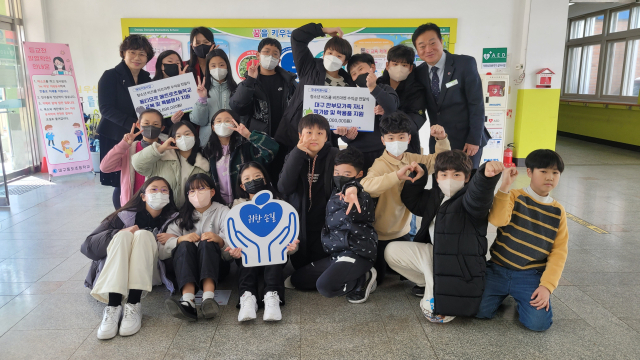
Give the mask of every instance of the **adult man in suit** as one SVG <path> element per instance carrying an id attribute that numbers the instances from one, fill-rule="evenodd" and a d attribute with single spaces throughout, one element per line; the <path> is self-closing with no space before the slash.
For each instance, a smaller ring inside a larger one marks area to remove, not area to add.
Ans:
<path id="1" fill-rule="evenodd" d="M 432 23 L 427 23 L 417 28 L 412 36 L 412 42 L 417 51 L 419 57 L 425 62 L 416 68 L 417 77 L 426 89 L 427 105 L 427 111 L 431 125 L 437 124 L 443 126 L 449 137 L 451 148 L 463 150 L 472 158 L 474 170 L 478 168 L 482 154 L 482 149 L 490 137 L 484 126 L 485 117 L 482 84 L 475 59 L 465 55 L 455 55 L 443 50 L 443 44 L 439 26 Z M 435 140 L 430 138 L 430 153 L 435 151 Z"/>

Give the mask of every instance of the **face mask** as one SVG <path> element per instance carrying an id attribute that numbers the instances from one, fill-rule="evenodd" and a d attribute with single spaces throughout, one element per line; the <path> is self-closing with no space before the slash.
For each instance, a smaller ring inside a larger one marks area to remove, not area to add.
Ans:
<path id="1" fill-rule="evenodd" d="M 193 195 L 189 195 L 189 200 L 192 205 L 197 209 L 199 208 L 203 208 L 209 206 L 211 203 L 211 195 L 210 191 L 198 191 Z"/>
<path id="2" fill-rule="evenodd" d="M 402 66 L 391 66 L 388 71 L 390 78 L 397 82 L 404 81 L 408 76 L 411 70 Z"/>
<path id="3" fill-rule="evenodd" d="M 243 184 L 247 193 L 252 194 L 252 195 L 257 193 L 267 188 L 267 186 L 265 183 L 264 179 L 260 178 L 259 179 L 255 179 L 251 181 L 247 182 Z"/>
<path id="4" fill-rule="evenodd" d="M 279 59 L 273 57 L 269 55 L 265 56 L 261 54 L 260 66 L 265 69 L 267 70 L 271 70 L 275 69 L 279 62 Z"/>
<path id="5" fill-rule="evenodd" d="M 149 125 L 150 126 L 142 126 L 142 136 L 148 139 L 157 139 L 159 136 L 161 132 L 161 128 Z"/>
<path id="6" fill-rule="evenodd" d="M 234 130 L 233 130 L 231 125 L 226 123 L 220 123 L 214 125 L 214 130 L 216 134 L 220 137 L 228 137 L 232 134 Z"/>
<path id="7" fill-rule="evenodd" d="M 159 192 L 157 193 L 149 194 L 145 193 L 145 198 L 146 202 L 149 206 L 150 207 L 155 210 L 160 210 L 164 208 L 169 202 L 169 194 L 164 194 Z"/>
<path id="8" fill-rule="evenodd" d="M 211 77 L 215 80 L 221 81 L 224 80 L 227 75 L 227 69 L 221 68 L 210 69 Z"/>
<path id="9" fill-rule="evenodd" d="M 448 197 L 452 197 L 453 196 L 460 190 L 465 186 L 465 182 L 460 180 L 446 179 L 448 180 L 439 180 L 437 181 L 440 188 L 444 195 Z"/>
<path id="10" fill-rule="evenodd" d="M 368 73 L 363 73 L 365 74 L 361 74 L 354 80 L 355 84 L 359 87 L 367 87 L 367 81 Z"/>
<path id="11" fill-rule="evenodd" d="M 171 77 L 179 75 L 179 71 L 178 64 L 163 64 L 164 69 L 164 73 L 168 76 Z"/>
<path id="12" fill-rule="evenodd" d="M 392 155 L 397 157 L 400 156 L 407 150 L 408 146 L 408 142 L 400 141 L 395 141 L 393 142 L 386 142 L 385 146 L 387 151 Z"/>
<path id="13" fill-rule="evenodd" d="M 193 136 L 182 136 L 182 137 L 176 140 L 176 146 L 182 151 L 186 151 L 190 150 L 194 147 L 195 143 L 195 137 Z"/>
<path id="14" fill-rule="evenodd" d="M 338 58 L 332 55 L 325 55 L 323 60 L 323 64 L 324 66 L 327 71 L 335 71 L 339 70 L 342 66 L 342 61 Z"/>
<path id="15" fill-rule="evenodd" d="M 333 176 L 333 180 L 337 188 L 340 190 L 348 183 L 355 180 L 356 179 L 355 177 L 337 176 Z"/>
<path id="16" fill-rule="evenodd" d="M 198 58 L 202 58 L 204 59 L 208 53 L 210 48 L 211 48 L 211 45 L 201 44 L 203 45 L 196 46 L 193 48 L 195 53 Z"/>

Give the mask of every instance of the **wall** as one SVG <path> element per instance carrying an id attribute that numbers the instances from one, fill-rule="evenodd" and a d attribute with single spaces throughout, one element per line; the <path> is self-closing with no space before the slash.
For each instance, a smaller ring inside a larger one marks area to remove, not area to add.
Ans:
<path id="1" fill-rule="evenodd" d="M 631 145 L 640 146 L 640 111 L 636 110 L 629 110 L 622 106 L 610 106 L 610 108 L 605 108 L 592 106 L 586 107 L 581 104 L 577 105 L 560 104 L 560 108 L 558 122 L 558 130 L 569 133 Z"/>

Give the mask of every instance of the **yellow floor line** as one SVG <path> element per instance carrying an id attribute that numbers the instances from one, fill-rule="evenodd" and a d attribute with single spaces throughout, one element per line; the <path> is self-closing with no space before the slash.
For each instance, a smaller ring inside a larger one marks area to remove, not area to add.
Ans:
<path id="1" fill-rule="evenodd" d="M 608 232 L 576 216 L 572 214 L 568 213 L 566 213 L 568 219 L 569 219 L 593 231 L 600 234 L 608 234 Z"/>

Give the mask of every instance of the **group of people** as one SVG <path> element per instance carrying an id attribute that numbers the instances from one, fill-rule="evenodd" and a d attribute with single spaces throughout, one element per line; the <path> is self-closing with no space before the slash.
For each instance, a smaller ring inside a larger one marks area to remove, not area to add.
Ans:
<path id="1" fill-rule="evenodd" d="M 214 296 L 217 286 L 227 276 L 234 261 L 238 276 L 238 321 L 254 320 L 260 307 L 265 321 L 282 320 L 281 306 L 285 306 L 285 289 L 316 291 L 327 297 L 345 296 L 350 303 L 364 303 L 390 272 L 416 283 L 412 293 L 422 298 L 419 306 L 427 320 L 443 324 L 458 316 L 492 318 L 507 295 L 514 296 L 523 326 L 543 332 L 553 323 L 549 295 L 557 286 L 567 255 L 568 235 L 564 208 L 548 195 L 557 184 L 565 165 L 553 150 L 536 150 L 527 156 L 526 165 L 531 184 L 523 189 L 509 189 L 519 172 L 496 161 L 480 165 L 482 148 L 487 142 L 480 80 L 474 58 L 443 51 L 439 26 L 428 23 L 417 28 L 411 40 L 424 64 L 415 67 L 415 49 L 399 44 L 388 51 L 385 73 L 377 79 L 374 59 L 368 53 L 354 54 L 341 29 L 310 23 L 291 32 L 291 44 L 297 76 L 278 67 L 283 47 L 276 39 L 264 38 L 258 46 L 258 65 L 249 65 L 244 82 L 235 83 L 227 55 L 217 47 L 212 32 L 202 26 L 191 31 L 191 58 L 186 64 L 174 50 L 157 55 L 155 80 L 192 72 L 196 76 L 198 99 L 192 113 L 177 112 L 168 119 L 152 107 L 136 114 L 126 87 L 153 81 L 143 67 L 155 55 L 146 37 L 129 35 L 120 46 L 121 64 L 105 72 L 99 83 L 99 104 L 103 118 L 98 128 L 101 139 L 101 183 L 114 187 L 113 200 L 115 210 L 87 238 L 80 250 L 93 261 L 85 282 L 94 298 L 106 304 L 97 337 L 101 339 L 137 334 L 142 324 L 141 298 L 155 286 L 164 284 L 170 292 L 181 295 L 166 299 L 166 310 L 173 316 L 190 321 L 217 316 L 219 308 Z M 249 201 L 263 189 L 294 207 L 300 218 L 299 237 L 287 246 L 288 264 L 247 267 L 240 261 L 241 250 L 228 244 L 225 220 L 230 208 Z M 302 113 L 304 85 L 365 86 L 376 100 L 374 132 L 360 132 L 355 128 L 332 128 L 322 115 Z M 428 114 L 430 121 L 429 155 L 422 155 L 418 133 Z M 330 35 L 321 58 L 315 58 L 307 46 L 314 38 Z M 498 234 L 486 262 L 488 222 L 498 227 Z M 410 236 L 412 215 L 423 219 L 414 237 Z M 199 290 L 203 293 L 199 308 L 194 300 Z M 338 138 L 348 145 L 341 151 Z"/>

